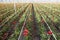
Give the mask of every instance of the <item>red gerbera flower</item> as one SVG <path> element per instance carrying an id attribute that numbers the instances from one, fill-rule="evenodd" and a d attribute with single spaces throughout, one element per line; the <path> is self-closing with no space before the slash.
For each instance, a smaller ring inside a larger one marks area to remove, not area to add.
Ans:
<path id="1" fill-rule="evenodd" d="M 23 32 L 23 35 L 26 36 L 28 35 L 28 29 L 25 28 Z"/>
<path id="2" fill-rule="evenodd" d="M 52 32 L 50 31 L 46 32 L 50 35 L 52 35 Z"/>
<path id="3" fill-rule="evenodd" d="M 3 21 L 1 20 L 0 20 L 1 23 Z"/>
<path id="4" fill-rule="evenodd" d="M 3 40 L 5 40 L 7 38 L 8 34 L 9 33 L 4 33 L 3 38 Z"/>
<path id="5" fill-rule="evenodd" d="M 16 21 L 13 21 L 12 24 L 16 24 Z"/>

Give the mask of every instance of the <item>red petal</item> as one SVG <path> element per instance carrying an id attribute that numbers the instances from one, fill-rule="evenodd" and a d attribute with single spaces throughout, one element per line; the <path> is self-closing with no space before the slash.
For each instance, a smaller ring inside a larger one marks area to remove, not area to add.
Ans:
<path id="1" fill-rule="evenodd" d="M 29 34 L 27 33 L 23 33 L 24 36 L 27 36 Z"/>
<path id="2" fill-rule="evenodd" d="M 16 24 L 16 21 L 13 21 L 12 24 Z"/>
<path id="3" fill-rule="evenodd" d="M 1 23 L 3 21 L 1 20 L 0 20 Z"/>
<path id="4" fill-rule="evenodd" d="M 27 36 L 28 34 L 28 30 L 26 28 L 23 33 L 24 36 Z"/>
<path id="5" fill-rule="evenodd" d="M 48 31 L 48 34 L 51 35 L 53 33 L 50 31 Z"/>

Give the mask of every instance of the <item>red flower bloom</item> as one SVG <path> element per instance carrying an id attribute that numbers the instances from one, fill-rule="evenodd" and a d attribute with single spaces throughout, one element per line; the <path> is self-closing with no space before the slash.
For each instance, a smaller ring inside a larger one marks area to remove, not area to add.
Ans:
<path id="1" fill-rule="evenodd" d="M 50 31 L 46 32 L 50 35 L 52 35 L 52 32 Z"/>
<path id="2" fill-rule="evenodd" d="M 3 21 L 1 20 L 0 20 L 1 23 Z"/>
<path id="3" fill-rule="evenodd" d="M 3 36 L 3 40 L 5 40 L 7 38 L 8 34 L 9 33 L 4 33 Z"/>
<path id="4" fill-rule="evenodd" d="M 16 24 L 16 21 L 13 21 L 12 24 Z"/>
<path id="5" fill-rule="evenodd" d="M 23 31 L 23 35 L 26 36 L 28 35 L 28 29 L 26 29 Z"/>

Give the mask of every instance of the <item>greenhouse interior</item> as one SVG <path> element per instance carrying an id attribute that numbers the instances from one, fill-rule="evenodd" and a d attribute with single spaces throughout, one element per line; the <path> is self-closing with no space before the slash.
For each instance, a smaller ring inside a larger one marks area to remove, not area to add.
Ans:
<path id="1" fill-rule="evenodd" d="M 0 40 L 60 40 L 60 0 L 0 0 Z"/>

